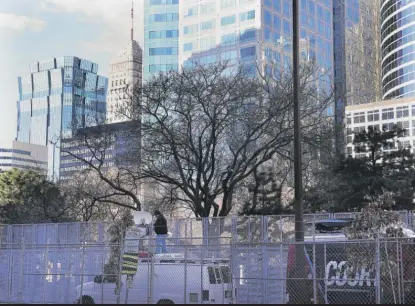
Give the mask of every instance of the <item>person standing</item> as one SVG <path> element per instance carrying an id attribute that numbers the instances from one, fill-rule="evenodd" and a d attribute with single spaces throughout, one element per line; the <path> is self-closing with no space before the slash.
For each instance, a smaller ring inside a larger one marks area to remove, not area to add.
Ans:
<path id="1" fill-rule="evenodd" d="M 168 232 L 167 220 L 159 210 L 155 210 L 154 214 L 157 218 L 154 224 L 154 230 L 156 234 L 156 254 L 165 253 L 167 253 L 166 240 Z"/>

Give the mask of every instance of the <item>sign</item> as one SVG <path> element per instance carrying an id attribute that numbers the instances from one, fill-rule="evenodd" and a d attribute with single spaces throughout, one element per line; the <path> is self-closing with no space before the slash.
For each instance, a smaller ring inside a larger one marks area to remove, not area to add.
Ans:
<path id="1" fill-rule="evenodd" d="M 131 275 L 131 276 L 136 274 L 137 273 L 138 263 L 138 259 L 139 257 L 137 253 L 133 253 L 125 252 L 123 255 L 123 259 L 121 272 L 122 274 Z"/>
<path id="2" fill-rule="evenodd" d="M 126 62 L 122 63 L 112 65 L 112 72 L 115 72 L 124 71 L 128 69 L 128 63 Z"/>
<path id="3" fill-rule="evenodd" d="M 306 251 L 311 265 L 315 264 L 318 282 L 317 295 L 319 303 L 323 303 L 336 304 L 345 302 L 358 304 L 365 303 L 376 303 L 376 288 L 375 283 L 376 275 L 376 271 L 363 263 L 356 267 L 352 267 L 349 259 L 355 259 L 355 254 L 350 254 L 350 248 L 359 249 L 361 246 L 344 243 L 328 243 L 325 249 L 323 244 L 317 244 L 315 247 L 315 255 L 316 263 L 312 263 L 313 259 L 313 248 L 311 244 L 306 246 Z M 369 257 L 371 256 L 375 257 L 375 248 L 366 248 L 362 245 L 358 253 L 362 254 L 366 253 Z M 356 263 L 364 261 L 356 259 Z"/>
<path id="4" fill-rule="evenodd" d="M 133 275 L 127 275 L 127 288 L 130 289 L 133 287 Z"/>

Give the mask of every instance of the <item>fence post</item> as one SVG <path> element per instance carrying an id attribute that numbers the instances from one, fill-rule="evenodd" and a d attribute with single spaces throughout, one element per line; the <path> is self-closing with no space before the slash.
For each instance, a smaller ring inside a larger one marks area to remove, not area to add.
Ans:
<path id="1" fill-rule="evenodd" d="M 316 267 L 317 263 L 316 258 L 316 244 L 314 240 L 313 242 L 313 263 L 312 267 L 313 285 L 313 296 L 314 304 L 318 304 L 317 295 L 317 282 Z M 314 229 L 313 232 L 314 234 Z"/>
<path id="2" fill-rule="evenodd" d="M 399 282 L 401 283 L 402 301 L 401 299 L 402 304 L 405 304 L 405 290 L 404 273 L 404 269 L 403 254 L 403 250 L 402 246 L 403 242 L 401 240 L 399 244 L 400 248 L 398 264 L 398 266 L 401 272 L 400 273 L 400 277 Z"/>
<path id="3" fill-rule="evenodd" d="M 188 257 L 187 250 L 187 246 L 185 243 L 184 248 L 185 253 L 184 256 L 185 260 L 184 261 L 184 304 L 187 304 L 187 265 Z"/>
<path id="4" fill-rule="evenodd" d="M 327 282 L 328 280 L 326 275 L 327 275 L 326 271 L 327 267 L 327 245 L 328 244 L 324 243 L 324 276 L 324 284 L 325 288 L 324 293 L 325 304 L 328 304 L 327 289 Z"/>
<path id="5" fill-rule="evenodd" d="M 262 236 L 261 238 L 262 242 L 268 242 L 268 222 L 269 224 L 268 216 L 262 216 Z"/>
<path id="6" fill-rule="evenodd" d="M 124 232 L 123 234 L 124 229 L 122 229 L 122 237 L 120 241 L 119 257 L 117 279 L 116 285 L 117 295 L 117 304 L 120 304 L 122 281 L 121 283 L 122 269 L 122 265 L 123 255 L 122 257 L 124 246 L 124 241 L 125 237 Z"/>
<path id="7" fill-rule="evenodd" d="M 236 242 L 237 240 L 237 220 L 236 216 L 232 216 L 231 219 L 231 230 L 232 242 Z"/>
<path id="8" fill-rule="evenodd" d="M 20 269 L 19 286 L 18 294 L 19 296 L 19 303 L 22 303 L 23 298 L 22 295 L 22 286 L 24 275 L 23 277 L 24 271 L 24 262 L 25 246 L 25 242 L 23 239 L 22 244 L 21 252 L 20 265 Z"/>
<path id="9" fill-rule="evenodd" d="M 380 259 L 381 261 L 380 254 L 380 243 L 378 235 L 376 237 L 376 250 L 375 254 L 376 258 L 376 273 L 375 277 L 376 277 L 375 283 L 376 285 L 376 304 L 381 304 L 381 284 L 380 279 L 381 279 L 380 263 Z"/>

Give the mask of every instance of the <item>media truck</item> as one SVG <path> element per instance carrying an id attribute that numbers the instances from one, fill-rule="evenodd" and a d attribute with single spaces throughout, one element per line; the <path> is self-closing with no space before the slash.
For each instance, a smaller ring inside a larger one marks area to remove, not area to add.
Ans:
<path id="1" fill-rule="evenodd" d="M 124 257 L 131 262 L 124 262 L 126 269 L 121 271 L 121 286 L 117 286 L 114 276 L 99 275 L 91 282 L 84 283 L 76 287 L 76 293 L 77 299 L 74 303 L 107 304 L 150 304 L 154 303 L 161 304 L 181 304 L 185 303 L 196 304 L 210 303 L 223 304 L 232 303 L 234 298 L 231 271 L 228 259 L 213 258 L 201 260 L 199 256 L 191 252 L 179 253 L 153 254 L 151 248 L 143 248 L 143 238 L 149 234 L 148 228 L 137 226 L 134 230 L 130 230 L 124 243 Z M 152 222 L 150 217 L 147 223 Z"/>

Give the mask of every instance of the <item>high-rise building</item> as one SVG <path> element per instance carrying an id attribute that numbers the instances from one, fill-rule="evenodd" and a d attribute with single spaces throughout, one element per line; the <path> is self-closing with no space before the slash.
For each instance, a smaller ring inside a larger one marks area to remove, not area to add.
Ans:
<path id="1" fill-rule="evenodd" d="M 178 70 L 179 16 L 179 0 L 144 0 L 144 43 L 143 80 L 145 81 L 161 72 L 166 72 L 172 70 Z"/>
<path id="2" fill-rule="evenodd" d="M 17 140 L 26 143 L 48 146 L 48 175 L 55 180 L 59 178 L 59 163 L 60 155 L 59 146 L 61 138 L 70 137 L 77 128 L 105 121 L 106 109 L 107 78 L 97 75 L 98 65 L 86 60 L 71 56 L 65 56 L 35 63 L 31 67 L 30 75 L 18 78 L 19 92 L 17 130 Z"/>
<path id="3" fill-rule="evenodd" d="M 124 121 L 122 122 L 110 123 L 97 126 L 89 127 L 78 129 L 73 137 L 62 139 L 62 148 L 60 163 L 60 177 L 62 181 L 71 179 L 72 175 L 89 167 L 86 163 L 72 156 L 82 157 L 96 165 L 102 162 L 101 167 L 107 170 L 113 167 L 136 167 L 140 165 L 139 163 L 141 155 L 140 128 L 140 124 L 136 121 Z M 84 141 L 89 138 L 88 142 Z"/>
<path id="4" fill-rule="evenodd" d="M 282 70 L 291 66 L 292 60 L 292 0 L 209 0 L 203 1 L 181 0 L 180 5 L 179 62 L 179 66 L 190 67 L 195 61 L 205 64 L 227 60 L 229 64 L 242 65 L 247 75 L 255 75 L 257 66 L 267 74 L 274 75 L 279 75 Z M 332 0 L 319 1 L 315 0 L 300 1 L 300 53 L 303 59 L 314 60 L 329 78 L 333 69 Z"/>
<path id="5" fill-rule="evenodd" d="M 46 146 L 42 146 L 38 145 L 15 141 L 13 141 L 11 148 L 0 148 L 0 172 L 8 170 L 12 168 L 16 168 L 22 170 L 32 170 L 47 171 L 48 161 L 48 151 Z"/>
<path id="6" fill-rule="evenodd" d="M 131 13 L 132 25 L 130 38 L 123 50 L 111 59 L 110 66 L 109 82 L 107 100 L 107 122 L 111 123 L 124 121 L 129 119 L 118 114 L 116 109 L 118 104 L 119 104 L 126 100 L 131 99 L 132 94 L 137 85 L 141 87 L 142 81 L 142 50 L 137 41 L 134 40 L 133 22 L 134 12 L 132 7 Z"/>
<path id="7" fill-rule="evenodd" d="M 355 157 L 367 156 L 367 153 L 356 152 L 353 142 L 354 135 L 371 127 L 375 129 L 389 131 L 396 125 L 405 130 L 404 136 L 393 142 L 386 143 L 382 148 L 383 152 L 389 153 L 404 148 L 408 148 L 415 154 L 415 97 L 404 98 L 380 101 L 375 102 L 362 105 L 354 105 L 346 107 L 346 116 L 348 124 L 346 154 Z"/>
<path id="8" fill-rule="evenodd" d="M 415 25 L 413 19 L 415 8 L 415 1 L 411 0 L 381 0 L 381 26 L 382 78 L 383 99 L 387 99 L 409 97 L 415 97 Z"/>
<path id="9" fill-rule="evenodd" d="M 334 58 L 334 70 L 336 109 L 335 113 L 338 129 L 336 145 L 337 153 L 342 153 L 344 146 L 344 133 L 345 108 L 346 106 L 370 103 L 381 99 L 380 53 L 380 5 L 379 0 L 333 0 Z"/>

